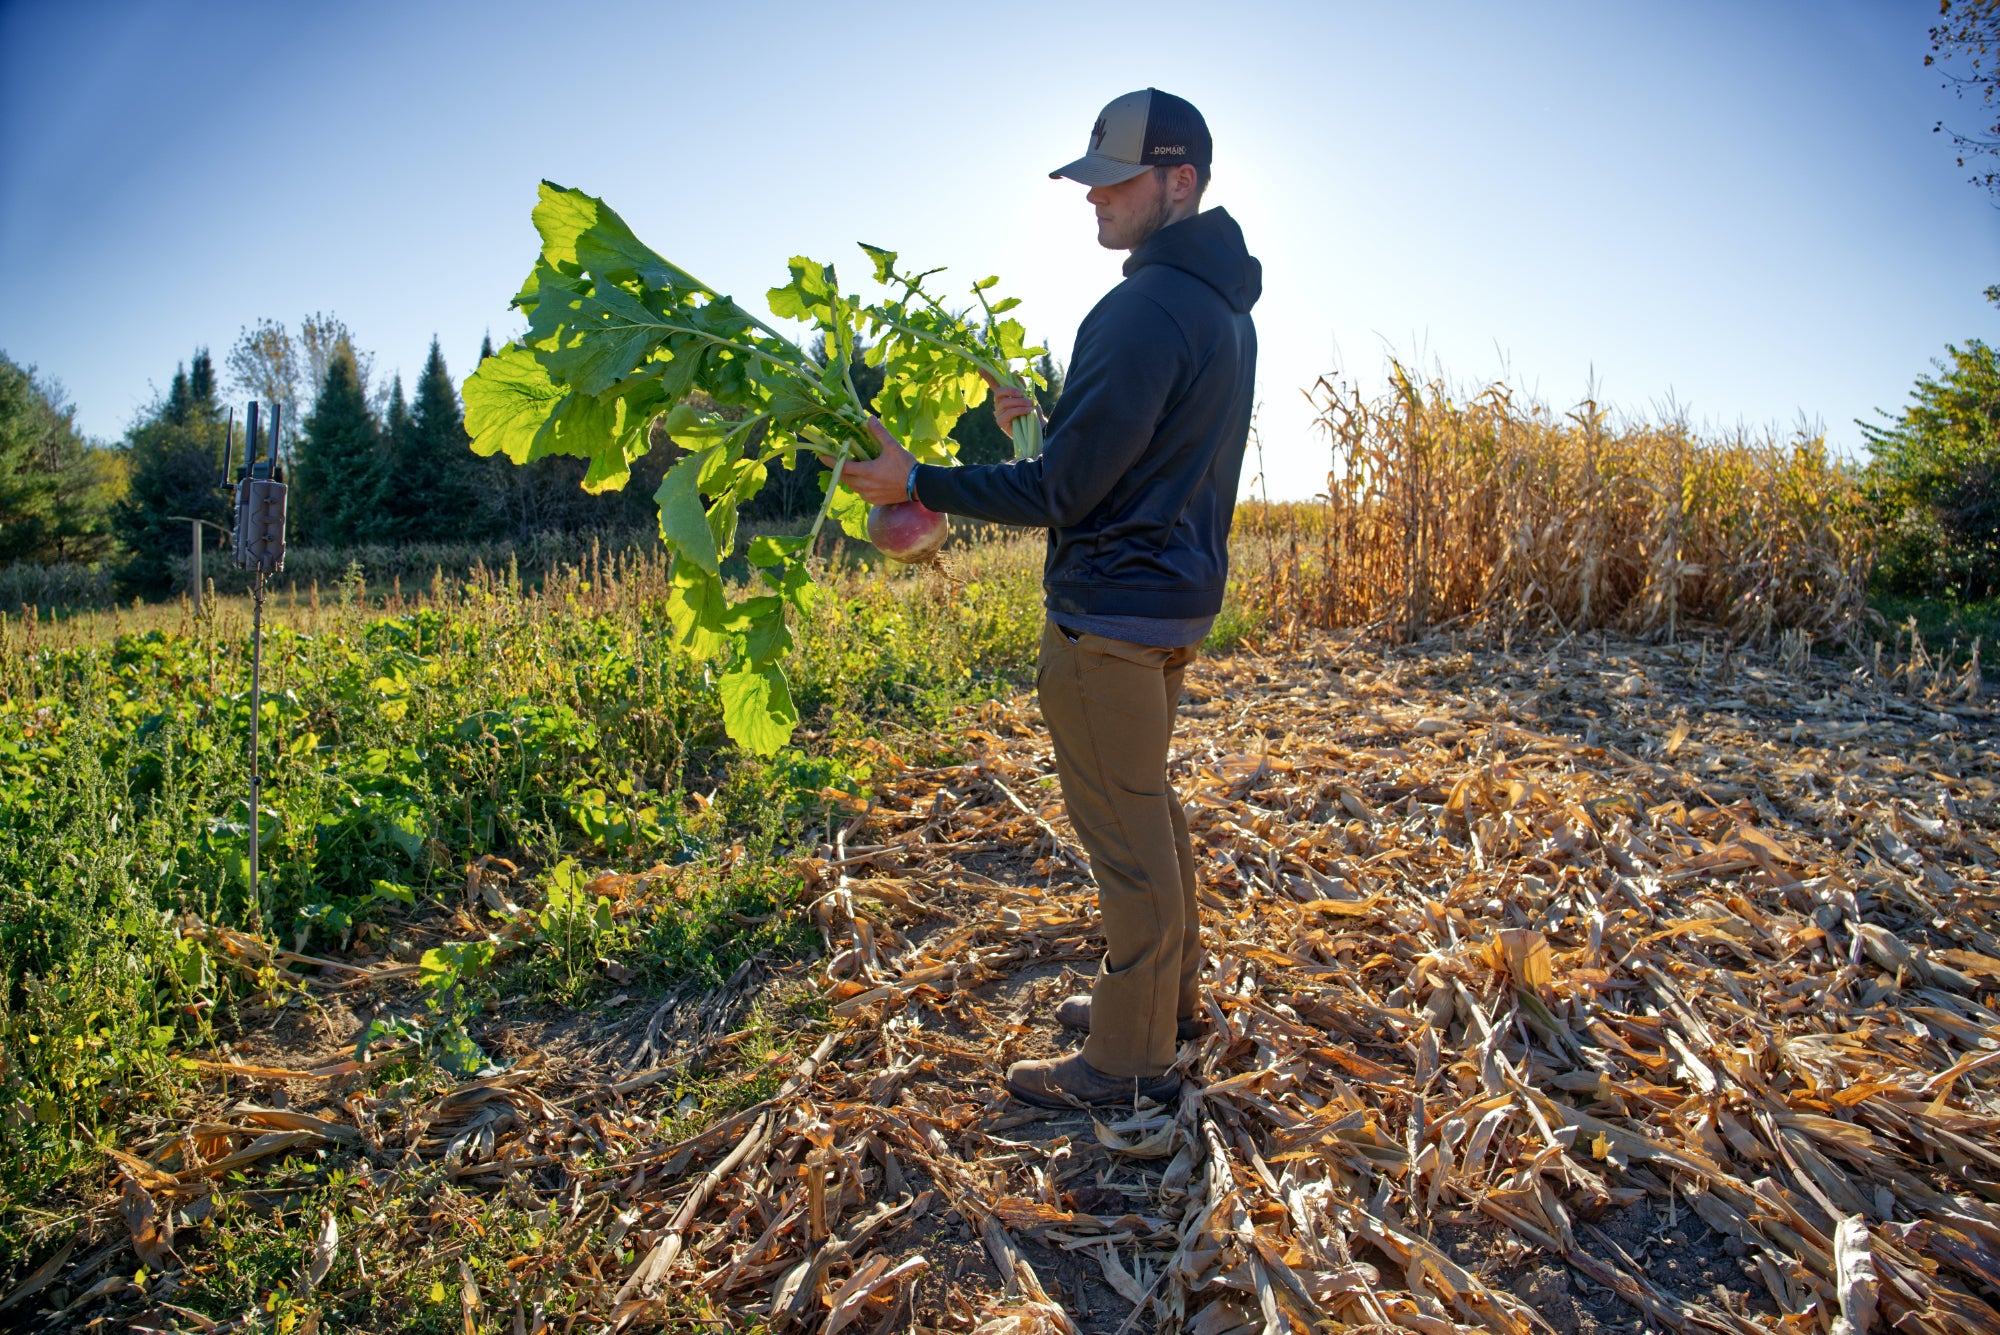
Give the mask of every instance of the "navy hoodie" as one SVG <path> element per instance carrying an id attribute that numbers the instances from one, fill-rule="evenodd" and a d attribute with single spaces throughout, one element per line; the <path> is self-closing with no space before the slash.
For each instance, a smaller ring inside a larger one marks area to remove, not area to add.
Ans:
<path id="1" fill-rule="evenodd" d="M 1039 458 L 992 465 L 917 469 L 916 496 L 931 509 L 993 522 L 1049 529 L 1044 581 L 1050 615 L 1191 619 L 1215 615 L 1221 607 L 1227 575 L 1227 543 L 1253 405 L 1256 337 L 1249 311 L 1261 293 L 1261 265 L 1247 251 L 1238 223 L 1219 207 L 1162 228 L 1124 262 L 1125 279 L 1098 303 L 1079 328 L 1063 393 L 1048 423 L 1045 450 Z"/>

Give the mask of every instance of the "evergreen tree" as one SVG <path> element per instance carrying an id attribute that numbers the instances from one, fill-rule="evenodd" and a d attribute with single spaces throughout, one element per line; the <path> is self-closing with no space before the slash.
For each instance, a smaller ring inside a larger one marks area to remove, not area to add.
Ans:
<path id="1" fill-rule="evenodd" d="M 203 347 L 197 350 L 193 358 L 187 380 L 187 390 L 190 412 L 213 417 L 218 414 L 217 387 L 214 364 L 207 348 Z"/>
<path id="2" fill-rule="evenodd" d="M 184 364 L 178 364 L 165 403 L 160 413 L 160 419 L 174 426 L 185 425 L 191 414 L 192 398 L 189 380 Z"/>
<path id="3" fill-rule="evenodd" d="M 380 536 L 386 528 L 378 503 L 386 478 L 378 425 L 370 412 L 352 344 L 343 341 L 329 354 L 325 376 L 317 391 L 312 412 L 304 425 L 296 473 L 297 533 L 302 542 L 324 545 L 351 544 Z"/>
<path id="4" fill-rule="evenodd" d="M 475 364 L 475 369 L 487 359 L 494 355 L 494 350 L 489 332 L 483 336 L 477 362 Z"/>
<path id="5" fill-rule="evenodd" d="M 394 483 L 410 450 L 412 425 L 408 402 L 399 372 L 394 377 L 384 417 L 380 452 L 383 462 L 383 470 L 377 500 L 378 527 L 380 536 L 391 541 L 414 541 L 417 536 L 412 530 L 405 507 L 406 496 Z"/>
<path id="6" fill-rule="evenodd" d="M 384 425 L 384 440 L 388 457 L 394 461 L 406 444 L 406 439 L 410 423 L 407 398 L 398 372 L 394 377 Z"/>
<path id="7" fill-rule="evenodd" d="M 1044 352 L 1035 365 L 1045 381 L 1045 385 L 1036 391 L 1036 396 L 1045 417 L 1052 413 L 1062 393 L 1065 381 L 1065 371 L 1053 358 L 1051 354 Z"/>
<path id="8" fill-rule="evenodd" d="M 116 573 L 124 591 L 162 596 L 174 588 L 176 561 L 187 558 L 192 540 L 187 517 L 201 518 L 226 528 L 230 517 L 229 495 L 219 487 L 226 428 L 215 408 L 213 367 L 205 350 L 197 353 L 192 374 L 178 369 L 169 392 L 127 435 L 125 453 L 131 478 L 124 497 L 109 512 L 110 527 L 125 552 Z M 217 541 L 213 531 L 204 530 L 204 548 Z"/>
<path id="9" fill-rule="evenodd" d="M 105 492 L 110 476 L 104 452 L 89 445 L 75 427 L 73 407 L 62 403 L 61 387 L 38 378 L 31 367 L 23 368 L 0 352 L 0 564 L 18 560 L 43 561 L 94 560 L 103 554 L 109 539 Z"/>
<path id="10" fill-rule="evenodd" d="M 411 407 L 408 448 L 397 458 L 392 483 L 401 498 L 409 535 L 416 540 L 441 541 L 488 534 L 496 527 L 498 479 L 494 474 L 494 461 L 473 454 L 463 420 L 463 410 L 435 335 Z"/>
<path id="11" fill-rule="evenodd" d="M 205 519 L 226 529 L 230 518 L 229 494 L 218 486 L 225 426 L 212 418 L 181 423 L 173 423 L 163 411 L 129 431 L 126 444 L 132 474 L 126 495 L 111 511 L 111 526 L 125 554 L 117 569 L 118 583 L 127 592 L 158 596 L 171 592 L 175 583 L 174 562 L 189 556 L 191 533 L 186 517 Z M 213 530 L 204 530 L 205 551 L 219 541 Z"/>

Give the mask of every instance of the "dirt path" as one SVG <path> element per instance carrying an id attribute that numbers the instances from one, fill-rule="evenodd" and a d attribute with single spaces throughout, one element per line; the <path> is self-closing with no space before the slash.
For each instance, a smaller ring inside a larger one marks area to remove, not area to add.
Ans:
<path id="1" fill-rule="evenodd" d="M 2000 1331 L 2000 880 L 2000 731 L 1982 703 L 1905 698 L 1850 664 L 1731 664 L 1688 650 L 1570 644 L 1517 654 L 1433 643 L 1387 654 L 1329 639 L 1294 653 L 1203 662 L 1191 675 L 1176 764 L 1203 866 L 1210 1033 L 1180 1053 L 1188 1085 L 1177 1105 L 1095 1117 L 1027 1111 L 999 1094 L 1005 1064 L 1065 1046 L 1050 1012 L 1095 969 L 1094 912 L 1031 699 L 965 717 L 966 764 L 898 775 L 809 870 L 827 954 L 811 966 L 832 1024 L 776 1094 L 685 1142 L 665 1143 L 656 1073 L 727 1038 L 756 980 L 683 1008 L 576 1022 L 573 1035 L 522 1028 L 501 1049 L 540 1060 L 442 1095 L 388 1138 L 364 1102 L 324 1100 L 296 1133 L 442 1163 L 463 1190 L 521 1197 L 562 1228 L 472 1327 L 536 1331 L 550 1293 L 580 1294 L 587 1314 L 549 1327 L 856 1331 L 1387 1331 L 1831 1330 L 1836 1315 L 1917 1332 Z M 154 1151 L 126 1176 L 164 1201 L 189 1199 L 189 1165 Z M 287 1123 L 241 1115 L 195 1154 L 244 1153 Z"/>

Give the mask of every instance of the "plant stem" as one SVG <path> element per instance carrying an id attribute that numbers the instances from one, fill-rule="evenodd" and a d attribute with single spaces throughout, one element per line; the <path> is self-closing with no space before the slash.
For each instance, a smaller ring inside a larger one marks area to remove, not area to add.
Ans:
<path id="1" fill-rule="evenodd" d="M 878 322 L 943 350 L 971 364 L 996 379 L 1012 384 L 1016 383 L 1013 373 L 988 361 L 963 345 L 952 343 L 887 315 L 879 307 L 872 312 Z"/>
<path id="2" fill-rule="evenodd" d="M 659 328 L 692 335 L 717 346 L 754 356 L 787 373 L 821 407 L 833 416 L 865 430 L 866 418 L 859 410 L 858 397 L 849 384 L 853 404 L 829 404 L 812 392 L 820 388 L 817 378 L 802 373 L 808 361 L 794 343 L 772 332 L 772 337 L 798 356 L 796 361 L 790 361 L 754 344 L 740 342 L 691 326 L 661 319 L 646 326 L 632 321 L 608 322 L 596 328 L 613 331 L 646 328 Z M 760 328 L 769 328 L 750 317 Z"/>
<path id="3" fill-rule="evenodd" d="M 1044 442 L 1043 426 L 1038 409 L 1016 419 L 1011 429 L 1016 459 L 1026 459 L 1038 457 L 1042 452 Z"/>
<path id="4" fill-rule="evenodd" d="M 847 331 L 847 337 L 843 339 L 845 346 L 842 357 L 841 371 L 848 393 L 856 403 L 861 402 L 851 374 L 851 364 L 853 357 L 851 331 Z"/>
<path id="5" fill-rule="evenodd" d="M 813 525 L 808 535 L 808 548 L 812 547 L 821 531 L 839 486 L 843 469 L 848 456 L 846 446 L 843 442 L 835 456 L 826 493 Z"/>
<path id="6" fill-rule="evenodd" d="M 811 425 L 803 425 L 799 430 L 798 435 L 809 442 L 816 453 L 835 455 L 845 451 L 866 459 L 879 457 L 879 445 L 864 432 L 864 441 L 857 443 L 852 441 L 842 442 L 830 437 Z"/>
<path id="7" fill-rule="evenodd" d="M 704 295 L 714 300 L 733 300 L 677 266 L 673 266 L 678 273 L 692 284 Z M 737 307 L 751 323 L 771 337 L 790 346 L 794 346 L 790 340 L 744 308 L 739 305 Z"/>
<path id="8" fill-rule="evenodd" d="M 880 323 L 955 355 L 988 374 L 995 380 L 1025 391 L 1025 385 L 1011 372 L 983 359 L 964 346 L 952 343 L 886 315 L 879 308 L 871 312 Z M 1035 458 L 1041 453 L 1042 439 L 1039 413 L 1016 420 L 1012 434 L 1016 459 Z"/>

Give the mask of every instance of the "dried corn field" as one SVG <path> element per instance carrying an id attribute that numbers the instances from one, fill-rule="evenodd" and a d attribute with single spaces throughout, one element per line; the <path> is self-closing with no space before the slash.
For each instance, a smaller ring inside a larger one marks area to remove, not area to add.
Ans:
<path id="1" fill-rule="evenodd" d="M 408 967 L 248 959 L 297 971 L 333 1022 L 214 1059 L 212 1111 L 125 1147 L 88 1226 L 36 1283 L 77 1296 L 123 1283 L 133 1245 L 171 1273 L 172 1226 L 190 1231 L 224 1175 L 269 1173 L 273 1208 L 286 1209 L 279 1159 L 315 1147 L 352 1169 L 363 1210 L 421 1179 L 429 1212 L 320 1231 L 300 1279 L 389 1294 L 402 1269 L 356 1277 L 342 1257 L 370 1247 L 454 1280 L 466 1330 L 764 1329 L 807 1332 L 1199 1332 L 2000 1331 L 1999 737 L 1973 677 L 1929 680 L 1595 639 L 1525 652 L 1462 649 L 1436 637 L 1393 651 L 1328 637 L 1279 655 L 1237 654 L 1191 672 L 1176 765 L 1206 871 L 1208 1033 L 1179 1054 L 1188 1082 L 1178 1103 L 1095 1118 L 1024 1110 L 997 1091 L 1004 1063 L 1063 1045 L 1051 1008 L 1094 968 L 1093 906 L 1030 698 L 965 717 L 966 763 L 900 773 L 809 862 L 825 953 L 792 976 L 831 1006 L 823 1032 L 805 1035 L 774 1094 L 684 1139 L 674 1136 L 676 1073 L 731 1042 L 754 971 L 719 995 L 573 1020 L 490 1017 L 482 1040 L 515 1069 L 398 1105 L 367 1088 L 337 1032 L 364 1003 L 407 1005 Z M 477 1280 L 443 1230 L 484 1203 L 516 1207 L 538 1224 L 500 1274 Z M 188 1321 L 156 1287 L 121 1308 L 161 1329 L 247 1330 L 257 1319 Z M 489 865 L 467 892 L 506 907 L 536 894 Z M 671 890 L 670 868 L 601 882 L 626 901 Z"/>
<path id="2" fill-rule="evenodd" d="M 1323 378 L 1311 392 L 1332 454 L 1327 493 L 1320 504 L 1245 508 L 1238 523 L 1277 544 L 1261 568 L 1246 569 L 1254 602 L 1271 610 L 1281 626 L 1321 629 L 1366 626 L 1405 638 L 1436 626 L 1476 621 L 1575 631 L 1605 628 L 1669 642 L 1692 625 L 1719 628 L 1736 639 L 1764 644 L 1787 630 L 1850 641 L 1861 627 L 1873 544 L 1857 490 L 1817 437 L 1703 439 L 1682 421 L 1622 422 L 1594 401 L 1560 417 L 1499 384 L 1466 398 L 1439 381 L 1419 383 L 1405 367 L 1392 363 L 1391 390 L 1371 401 L 1350 384 Z"/>

